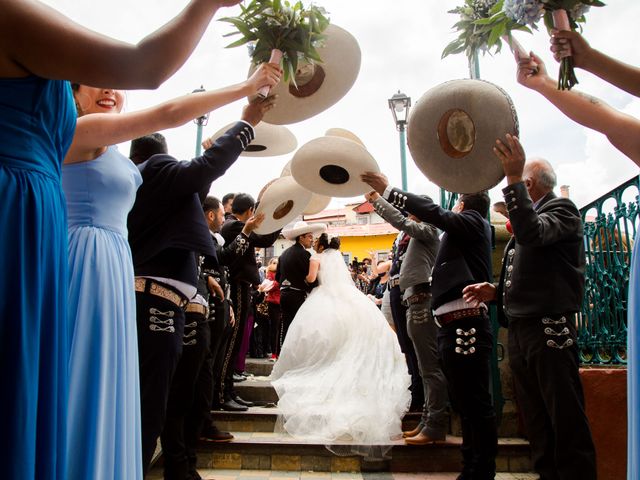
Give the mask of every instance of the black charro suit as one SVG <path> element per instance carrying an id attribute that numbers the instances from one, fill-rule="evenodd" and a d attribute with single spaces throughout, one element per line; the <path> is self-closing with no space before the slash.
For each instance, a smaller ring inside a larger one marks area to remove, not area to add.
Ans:
<path id="1" fill-rule="evenodd" d="M 225 173 L 253 138 L 253 129 L 244 122 L 238 122 L 200 156 L 189 162 L 180 162 L 168 155 L 155 155 L 139 165 L 143 183 L 137 193 L 136 200 L 128 218 L 129 240 L 132 252 L 135 275 L 142 277 L 161 277 L 179 281 L 195 288 L 197 284 L 197 254 L 217 255 L 202 212 L 201 199 L 210 187 L 211 182 Z M 167 300 L 147 292 L 136 292 L 142 417 L 143 470 L 147 470 L 165 421 L 167 403 L 171 382 L 182 351 L 185 314 L 183 309 Z"/>
<path id="2" fill-rule="evenodd" d="M 232 375 L 233 377 L 233 367 L 240 351 L 243 335 L 247 326 L 248 316 L 251 305 L 251 286 L 260 284 L 260 279 L 255 254 L 255 248 L 268 248 L 278 239 L 280 229 L 270 234 L 259 235 L 252 232 L 247 239 L 237 242 L 235 251 L 236 257 L 229 265 L 229 280 L 231 288 L 231 298 L 235 315 L 235 322 L 227 348 L 223 365 L 223 393 L 225 402 L 234 397 Z M 225 221 L 220 232 L 226 242 L 231 242 L 238 236 L 244 227 L 245 223 L 239 220 L 232 214 Z"/>
<path id="3" fill-rule="evenodd" d="M 509 324 L 509 355 L 518 397 L 525 419 L 531 444 L 534 468 L 543 480 L 596 480 L 595 452 L 584 408 L 584 398 L 579 373 L 579 361 L 576 340 L 575 314 L 580 311 L 583 299 L 585 258 L 582 221 L 578 210 L 571 200 L 557 197 L 551 192 L 541 199 L 535 207 L 522 181 L 503 188 L 514 236 L 506 247 L 498 290 L 499 312 Z"/>
<path id="4" fill-rule="evenodd" d="M 311 255 L 297 240 L 293 245 L 284 250 L 279 258 L 276 273 L 276 280 L 280 285 L 281 294 L 280 301 L 282 315 L 281 330 L 279 334 L 280 347 L 283 343 L 289 328 L 298 310 L 304 302 L 309 291 L 313 287 L 307 283 L 305 279 L 309 272 L 309 267 Z"/>
<path id="5" fill-rule="evenodd" d="M 495 458 L 497 451 L 497 435 L 496 420 L 490 392 L 490 366 L 493 342 L 489 319 L 485 311 L 481 310 L 481 314 L 471 317 L 462 318 L 441 326 L 438 332 L 438 350 L 443 369 L 448 382 L 452 407 L 461 414 L 463 437 L 462 451 L 464 467 L 461 479 L 482 480 L 495 478 Z M 421 220 L 444 231 L 432 273 L 432 306 L 434 310 L 447 303 L 461 299 L 463 287 L 474 283 L 491 281 L 491 232 L 489 224 L 476 210 L 466 210 L 456 213 L 442 208 L 429 199 L 393 188 L 386 198 L 397 208 L 404 209 Z"/>

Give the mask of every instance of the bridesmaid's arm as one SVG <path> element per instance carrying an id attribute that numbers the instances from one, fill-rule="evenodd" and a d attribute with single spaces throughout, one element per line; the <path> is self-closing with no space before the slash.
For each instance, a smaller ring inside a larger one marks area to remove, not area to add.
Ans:
<path id="1" fill-rule="evenodd" d="M 83 27 L 49 6 L 34 0 L 5 0 L 1 2 L 0 29 L 0 77 L 23 77 L 32 74 L 45 78 L 69 80 L 87 85 L 123 89 L 155 89 L 177 71 L 192 53 L 217 10 L 221 7 L 238 4 L 240 0 L 191 0 L 187 6 L 170 21 L 134 45 L 111 38 Z M 108 12 L 108 2 L 102 0 L 99 5 L 106 9 L 102 14 L 118 15 L 118 12 Z M 154 8 L 153 2 L 148 2 L 148 8 Z"/>

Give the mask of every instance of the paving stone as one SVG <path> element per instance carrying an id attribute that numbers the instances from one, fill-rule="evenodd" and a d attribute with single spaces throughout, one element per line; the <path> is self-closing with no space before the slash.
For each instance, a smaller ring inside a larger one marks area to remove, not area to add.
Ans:
<path id="1" fill-rule="evenodd" d="M 355 457 L 337 457 L 335 456 L 331 458 L 331 472 L 359 472 L 360 468 L 360 459 Z"/>
<path id="2" fill-rule="evenodd" d="M 301 470 L 307 472 L 331 472 L 331 456 L 324 456 L 306 455 L 301 457 Z"/>
<path id="3" fill-rule="evenodd" d="M 269 472 L 271 468 L 271 456 L 267 455 L 251 454 L 243 454 L 242 457 L 242 469 L 262 471 Z"/>
<path id="4" fill-rule="evenodd" d="M 301 459 L 299 455 L 272 455 L 271 463 L 272 469 L 276 470 L 295 471 L 300 471 Z"/>
<path id="5" fill-rule="evenodd" d="M 212 457 L 213 463 L 213 468 L 230 469 L 241 469 L 242 465 L 242 455 L 237 453 L 213 453 Z"/>

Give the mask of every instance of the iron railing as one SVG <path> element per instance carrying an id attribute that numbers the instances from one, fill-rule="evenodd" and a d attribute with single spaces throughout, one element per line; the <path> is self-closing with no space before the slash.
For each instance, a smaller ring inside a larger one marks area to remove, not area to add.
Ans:
<path id="1" fill-rule="evenodd" d="M 601 197 L 580 209 L 584 225 L 585 250 L 586 254 L 585 295 L 582 310 L 577 319 L 578 333 L 578 340 L 581 362 L 585 364 L 626 364 L 627 325 L 626 321 L 629 274 L 632 247 L 638 228 L 638 192 L 640 187 L 638 177 L 634 177 Z"/>

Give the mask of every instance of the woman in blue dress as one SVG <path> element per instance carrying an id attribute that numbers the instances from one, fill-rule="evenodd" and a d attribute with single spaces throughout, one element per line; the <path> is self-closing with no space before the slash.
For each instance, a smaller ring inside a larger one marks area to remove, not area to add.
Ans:
<path id="1" fill-rule="evenodd" d="M 71 479 L 66 470 L 66 438 L 69 344 L 67 316 L 67 231 L 65 207 L 60 178 L 62 161 L 72 140 L 75 123 L 75 111 L 70 86 L 62 79 L 71 79 L 87 84 L 110 84 L 120 88 L 155 88 L 175 72 L 191 54 L 218 7 L 236 4 L 240 0 L 194 0 L 173 20 L 134 46 L 101 35 L 76 24 L 49 7 L 37 1 L 4 0 L 0 17 L 0 372 L 3 384 L 0 394 L 0 467 L 3 479 Z"/>
<path id="2" fill-rule="evenodd" d="M 74 97 L 80 114 L 73 142 L 64 162 L 63 179 L 69 217 L 69 319 L 71 350 L 69 365 L 70 383 L 69 406 L 67 454 L 69 478 L 100 480 L 121 479 L 131 480 L 142 479 L 140 408 L 136 314 L 133 264 L 127 237 L 127 216 L 134 203 L 136 191 L 142 181 L 138 168 L 112 145 L 160 130 L 181 125 L 235 100 L 254 94 L 265 85 L 274 86 L 279 80 L 279 66 L 263 64 L 251 78 L 239 84 L 219 90 L 191 94 L 145 110 L 120 114 L 124 101 L 122 91 L 74 84 Z"/>
<path id="3" fill-rule="evenodd" d="M 550 78 L 543 63 L 539 57 L 531 53 L 531 57 L 518 59 L 518 82 L 540 93 L 571 119 L 584 126 L 603 133 L 613 145 L 640 167 L 640 120 L 615 109 L 596 98 L 573 91 L 557 91 L 556 81 Z M 627 474 L 628 480 L 640 480 L 640 474 L 640 393 L 640 323 L 640 254 L 638 237 L 636 236 L 632 255 L 628 295 L 627 328 L 627 375 L 628 451 Z M 555 31 L 551 41 L 555 59 L 559 61 L 564 56 L 571 55 L 575 66 L 587 70 L 615 86 L 637 97 L 640 97 L 640 69 L 623 63 L 592 48 L 578 32 Z"/>

